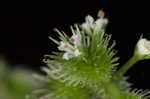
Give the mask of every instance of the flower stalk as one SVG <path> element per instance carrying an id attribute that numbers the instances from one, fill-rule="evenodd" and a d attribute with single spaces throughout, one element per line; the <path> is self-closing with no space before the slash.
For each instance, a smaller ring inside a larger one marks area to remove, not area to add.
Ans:
<path id="1" fill-rule="evenodd" d="M 138 61 L 140 60 L 135 56 L 132 56 L 119 70 L 120 71 L 116 72 L 116 75 L 121 76 L 123 76 L 134 64 Z"/>
<path id="2" fill-rule="evenodd" d="M 150 41 L 146 40 L 147 39 L 143 39 L 141 38 L 138 42 L 135 48 L 134 55 L 122 66 L 118 72 L 116 72 L 116 75 L 121 76 L 123 76 L 135 63 L 141 60 L 148 59 L 150 59 Z"/>

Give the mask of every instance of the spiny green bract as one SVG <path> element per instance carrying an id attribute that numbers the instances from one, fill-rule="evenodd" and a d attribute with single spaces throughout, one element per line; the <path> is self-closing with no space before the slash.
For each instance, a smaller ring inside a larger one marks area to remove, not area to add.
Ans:
<path id="1" fill-rule="evenodd" d="M 91 33 L 89 36 L 81 27 L 81 30 L 80 31 L 78 27 L 76 24 L 76 29 L 73 29 L 72 27 L 72 31 L 77 34 L 80 33 L 82 37 L 81 44 L 79 47 L 79 51 L 80 50 L 82 54 L 80 56 L 71 58 L 72 59 L 66 60 L 62 58 L 63 52 L 55 53 L 55 55 L 52 55 L 49 57 L 53 59 L 51 60 L 44 61 L 52 68 L 56 68 L 55 69 L 51 69 L 55 76 L 56 75 L 61 81 L 66 82 L 70 85 L 77 86 L 75 85 L 81 84 L 82 86 L 86 86 L 95 87 L 99 86 L 101 82 L 107 82 L 110 80 L 112 71 L 114 70 L 114 66 L 118 65 L 116 64 L 112 64 L 118 60 L 118 58 L 113 58 L 115 54 L 115 52 L 111 49 L 114 47 L 115 43 L 113 43 L 108 49 L 108 44 L 111 37 L 112 36 L 106 35 L 104 35 L 104 31 L 102 31 L 100 30 L 97 34 Z M 64 36 L 66 35 L 60 34 L 68 41 L 69 41 L 68 37 Z M 54 65 L 59 64 L 59 66 L 56 66 Z"/>
<path id="2" fill-rule="evenodd" d="M 39 76 L 40 75 L 36 75 L 34 76 L 44 82 L 44 89 L 40 89 L 32 92 L 31 95 L 30 95 L 25 99 L 97 99 L 92 97 L 96 97 L 96 94 L 93 92 L 92 92 L 87 88 L 86 87 L 82 88 L 81 89 L 80 85 L 74 86 L 68 85 L 54 78 L 53 77 L 50 73 L 49 69 L 47 68 L 43 69 L 49 74 L 45 77 Z"/>

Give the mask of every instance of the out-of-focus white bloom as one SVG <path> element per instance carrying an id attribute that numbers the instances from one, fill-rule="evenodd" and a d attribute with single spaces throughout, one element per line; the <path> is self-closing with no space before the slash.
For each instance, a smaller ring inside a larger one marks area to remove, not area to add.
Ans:
<path id="1" fill-rule="evenodd" d="M 81 45 L 81 34 L 77 33 L 79 34 L 73 34 L 73 36 L 69 39 L 71 43 L 73 43 L 75 46 L 76 47 L 80 45 Z"/>
<path id="2" fill-rule="evenodd" d="M 102 11 L 100 11 L 98 16 L 99 18 L 95 21 L 92 16 L 88 15 L 85 19 L 85 23 L 84 23 L 80 26 L 85 30 L 86 30 L 87 33 L 90 33 L 92 29 L 94 32 L 95 33 L 96 33 L 100 30 L 101 30 L 102 27 L 108 23 L 108 20 L 104 18 L 104 12 Z"/>
<path id="3" fill-rule="evenodd" d="M 150 41 L 149 41 L 145 39 L 140 39 L 137 44 L 137 53 L 140 57 L 145 56 L 146 56 L 150 57 Z"/>

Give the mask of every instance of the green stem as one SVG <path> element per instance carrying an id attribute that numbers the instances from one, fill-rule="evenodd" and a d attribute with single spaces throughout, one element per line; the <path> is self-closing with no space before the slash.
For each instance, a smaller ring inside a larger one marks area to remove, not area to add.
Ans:
<path id="1" fill-rule="evenodd" d="M 131 56 L 133 57 L 129 59 L 120 69 L 116 74 L 117 75 L 121 76 L 125 74 L 127 71 L 129 69 L 139 60 L 137 56 L 135 55 L 133 56 Z"/>
<path id="2" fill-rule="evenodd" d="M 105 97 L 105 99 L 121 99 L 120 92 L 120 90 L 113 81 L 111 81 L 109 82 L 104 84 L 105 91 L 107 94 Z"/>

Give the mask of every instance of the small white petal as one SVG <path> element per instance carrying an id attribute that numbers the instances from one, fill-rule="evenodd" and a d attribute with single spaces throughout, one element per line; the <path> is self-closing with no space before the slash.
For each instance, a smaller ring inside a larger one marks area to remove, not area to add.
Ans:
<path id="1" fill-rule="evenodd" d="M 95 30 L 94 28 L 95 33 L 99 31 L 104 25 L 108 24 L 108 20 L 106 19 L 100 18 L 95 22 L 96 26 L 95 24 Z"/>
<path id="2" fill-rule="evenodd" d="M 87 21 L 81 25 L 84 30 L 86 30 L 87 33 L 90 33 L 92 28 L 93 31 L 94 29 L 94 33 L 97 33 L 103 26 L 108 24 L 108 20 L 104 18 L 104 14 L 95 21 L 92 16 L 88 15 L 85 20 Z"/>
<path id="3" fill-rule="evenodd" d="M 85 23 L 84 23 L 80 26 L 85 30 L 86 30 L 87 33 L 90 33 L 90 30 L 94 28 L 95 24 L 94 23 L 94 18 L 92 16 L 88 15 L 85 19 Z"/>
<path id="4" fill-rule="evenodd" d="M 64 52 L 63 59 L 64 59 L 68 60 L 73 57 L 72 56 L 72 55 L 66 52 L 65 54 Z"/>
<path id="5" fill-rule="evenodd" d="M 72 38 L 76 41 L 72 42 L 74 43 L 76 47 L 80 45 L 81 45 L 81 34 L 78 33 L 78 34 L 72 36 L 71 38 Z"/>
<path id="6" fill-rule="evenodd" d="M 89 27 L 93 28 L 94 26 L 93 22 L 94 24 L 94 18 L 92 16 L 88 15 L 86 18 L 86 22 L 89 26 Z"/>
<path id="7" fill-rule="evenodd" d="M 74 52 L 75 57 L 76 56 L 79 56 L 81 54 L 77 48 Z"/>
<path id="8" fill-rule="evenodd" d="M 90 28 L 88 24 L 86 23 L 84 23 L 80 26 L 85 30 L 86 30 L 87 34 L 88 33 L 90 32 Z"/>
<path id="9" fill-rule="evenodd" d="M 60 43 L 60 47 L 59 45 L 58 48 L 60 51 L 64 51 L 64 46 L 67 44 L 65 42 L 61 41 Z"/>
<path id="10" fill-rule="evenodd" d="M 72 53 L 73 51 L 73 46 L 68 43 L 67 43 L 63 41 L 61 41 L 60 43 L 60 47 L 59 45 L 58 48 L 60 51 L 65 51 L 69 53 Z M 65 48 L 65 46 L 68 46 L 68 48 Z"/>

